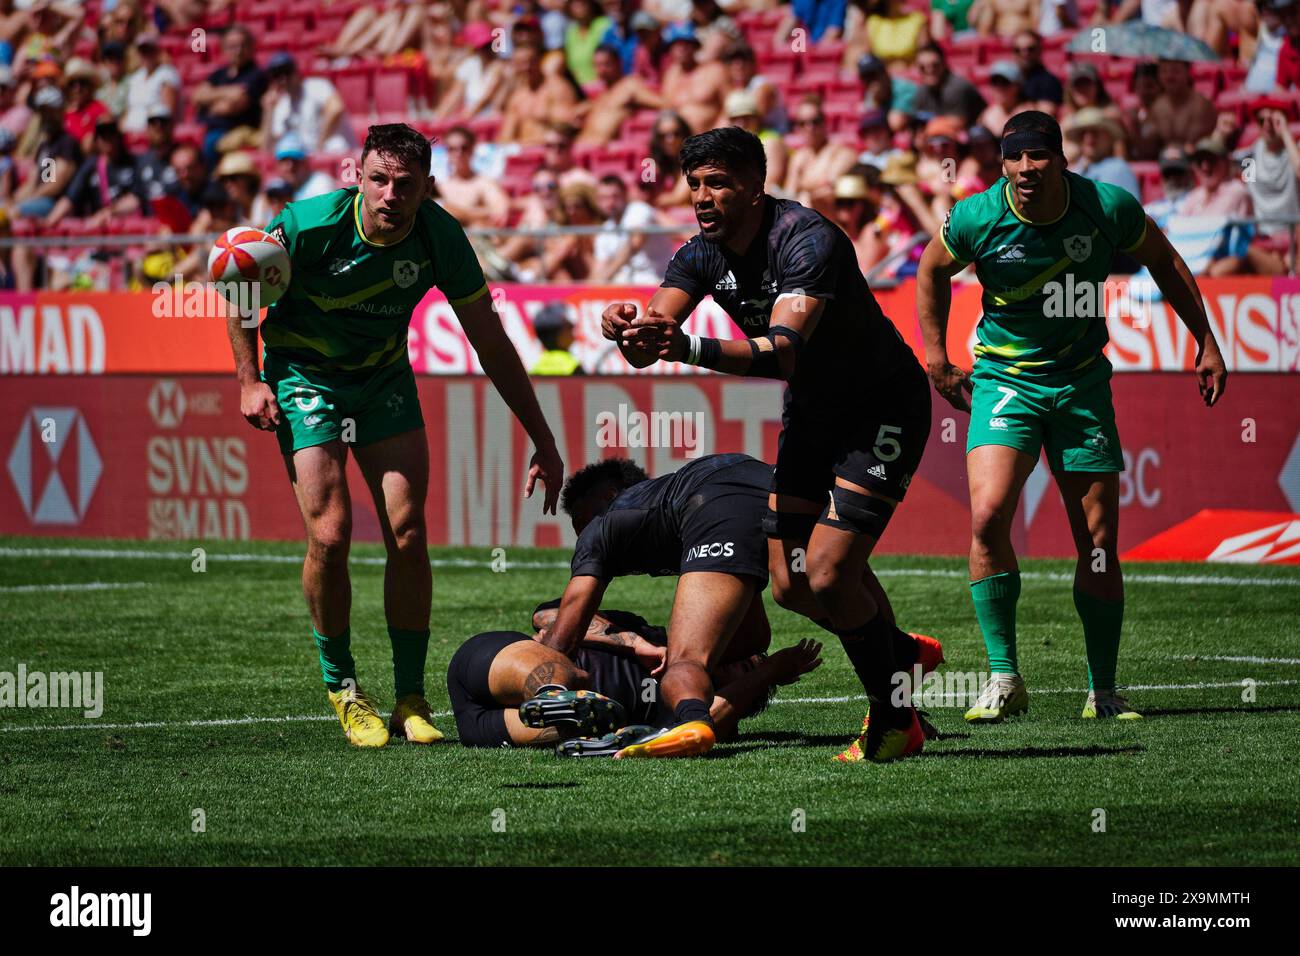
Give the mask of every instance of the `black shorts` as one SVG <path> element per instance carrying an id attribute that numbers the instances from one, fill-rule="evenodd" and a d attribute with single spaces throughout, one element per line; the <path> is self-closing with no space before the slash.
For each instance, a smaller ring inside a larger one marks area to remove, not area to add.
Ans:
<path id="1" fill-rule="evenodd" d="M 767 507 L 767 487 L 771 479 L 771 466 L 759 461 L 748 460 L 718 471 L 690 502 L 683 516 L 680 531 L 682 546 L 679 575 L 694 572 L 719 572 L 756 578 L 764 588 L 768 579 L 767 545 L 762 530 L 763 517 Z"/>
<path id="2" fill-rule="evenodd" d="M 931 428 L 931 386 L 925 371 L 913 360 L 878 391 L 876 400 L 832 405 L 823 400 L 809 401 L 792 400 L 787 390 L 776 464 L 770 486 L 774 493 L 825 503 L 837 476 L 885 497 L 901 502 L 920 462 Z"/>
<path id="3" fill-rule="evenodd" d="M 489 673 L 495 657 L 506 647 L 519 641 L 532 640 L 528 635 L 518 632 L 499 631 L 481 633 L 469 639 L 460 646 L 449 662 L 447 677 L 448 691 L 461 743 L 470 747 L 511 747 L 512 743 L 506 728 L 504 708 L 492 696 L 489 689 Z"/>

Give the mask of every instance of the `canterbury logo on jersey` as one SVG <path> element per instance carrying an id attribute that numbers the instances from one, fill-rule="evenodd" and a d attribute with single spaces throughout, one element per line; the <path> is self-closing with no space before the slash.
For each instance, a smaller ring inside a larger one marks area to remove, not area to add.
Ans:
<path id="1" fill-rule="evenodd" d="M 1005 244 L 1001 246 L 996 250 L 998 262 L 1016 262 L 1025 259 L 1026 255 L 1023 244 L 1015 243 L 1017 244 Z"/>
<path id="2" fill-rule="evenodd" d="M 693 547 L 688 551 L 686 559 L 688 561 L 703 557 L 734 557 L 734 542 L 716 542 Z"/>

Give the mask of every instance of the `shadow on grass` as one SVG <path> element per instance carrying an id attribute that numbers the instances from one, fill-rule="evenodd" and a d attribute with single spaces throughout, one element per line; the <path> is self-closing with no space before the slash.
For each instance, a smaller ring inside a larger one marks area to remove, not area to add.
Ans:
<path id="1" fill-rule="evenodd" d="M 1145 752 L 1145 747 L 1138 746 L 1116 747 L 1087 746 L 1085 747 L 1053 747 L 1049 748 L 1029 747 L 1002 750 L 982 748 L 947 751 L 926 750 L 920 755 L 923 759 L 936 758 L 1008 758 L 1012 759 L 1078 757 L 1092 757 L 1122 755 L 1133 755 Z"/>
<path id="2" fill-rule="evenodd" d="M 764 731 L 740 734 L 735 741 L 741 743 L 756 742 L 777 743 L 796 743 L 809 746 L 821 746 L 848 745 L 856 735 L 852 733 L 845 733 L 832 735 L 804 733 L 793 731 Z"/>
<path id="3" fill-rule="evenodd" d="M 580 782 L 572 781 L 558 781 L 554 782 L 512 783 L 503 783 L 501 788 L 512 789 L 539 790 L 565 789 L 574 788 L 581 786 Z"/>
<path id="4" fill-rule="evenodd" d="M 1248 714 L 1271 713 L 1300 713 L 1300 706 L 1292 705 L 1256 706 L 1245 705 L 1230 707 L 1208 707 L 1141 709 L 1144 718 L 1152 718 L 1176 716 L 1206 714 Z"/>

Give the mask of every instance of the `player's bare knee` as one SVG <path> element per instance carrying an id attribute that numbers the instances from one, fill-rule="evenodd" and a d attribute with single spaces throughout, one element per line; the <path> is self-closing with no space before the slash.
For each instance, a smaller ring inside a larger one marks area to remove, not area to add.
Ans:
<path id="1" fill-rule="evenodd" d="M 818 603 L 828 608 L 838 603 L 850 589 L 856 590 L 861 586 L 858 577 L 848 573 L 842 564 L 818 555 L 810 557 L 807 575 L 810 592 Z"/>
<path id="2" fill-rule="evenodd" d="M 320 518 L 310 524 L 307 543 L 310 556 L 316 560 L 327 564 L 346 563 L 350 548 L 351 522 L 342 518 Z"/>
<path id="3" fill-rule="evenodd" d="M 427 531 L 423 516 L 415 516 L 394 525 L 391 552 L 393 556 L 417 559 L 427 559 Z"/>
<path id="4" fill-rule="evenodd" d="M 1015 510 L 1006 508 L 1001 502 L 981 502 L 977 501 L 972 503 L 972 535 L 975 540 L 987 546 L 997 545 L 1009 541 L 1012 517 Z"/>

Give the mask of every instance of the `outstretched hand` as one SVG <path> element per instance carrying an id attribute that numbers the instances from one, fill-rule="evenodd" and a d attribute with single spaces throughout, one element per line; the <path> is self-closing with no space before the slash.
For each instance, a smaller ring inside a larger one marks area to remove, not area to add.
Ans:
<path id="1" fill-rule="evenodd" d="M 1224 360 L 1217 346 L 1215 344 L 1210 350 L 1202 349 L 1196 358 L 1195 372 L 1201 397 L 1207 407 L 1212 407 L 1223 394 L 1226 384 L 1227 372 Z"/>
<path id="2" fill-rule="evenodd" d="M 788 685 L 797 682 L 801 676 L 814 670 L 823 663 L 820 655 L 823 645 L 818 641 L 811 639 L 803 639 L 793 646 L 781 650 L 769 655 L 767 662 L 773 669 L 773 680 L 780 685 Z"/>
<path id="3" fill-rule="evenodd" d="M 969 412 L 971 407 L 965 393 L 971 393 L 972 387 L 968 372 L 945 361 L 931 364 L 928 368 L 928 374 L 937 392 L 957 410 Z"/>
<path id="4" fill-rule="evenodd" d="M 557 504 L 564 478 L 563 463 L 556 448 L 552 446 L 544 449 L 538 449 L 531 459 L 524 492 L 526 498 L 531 498 L 537 481 L 541 480 L 545 487 L 545 496 L 543 506 L 543 514 L 556 514 Z"/>

